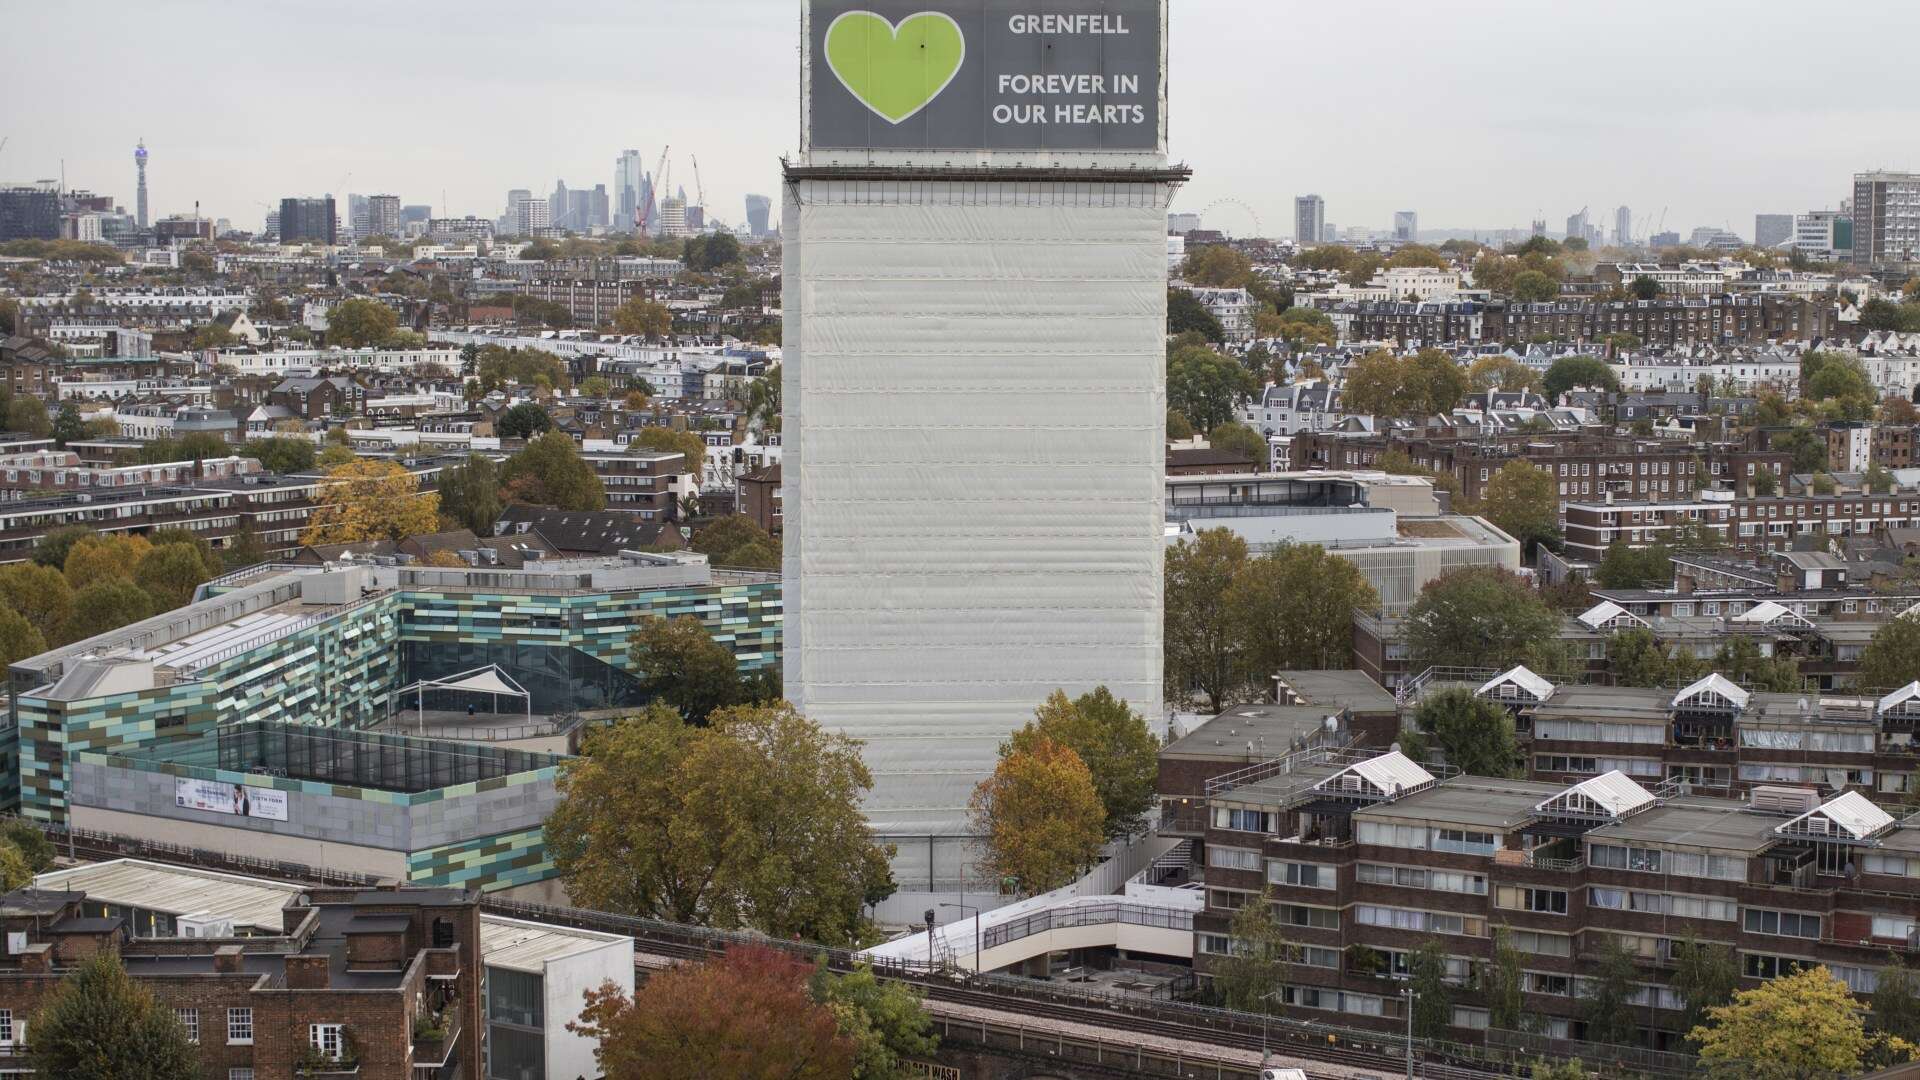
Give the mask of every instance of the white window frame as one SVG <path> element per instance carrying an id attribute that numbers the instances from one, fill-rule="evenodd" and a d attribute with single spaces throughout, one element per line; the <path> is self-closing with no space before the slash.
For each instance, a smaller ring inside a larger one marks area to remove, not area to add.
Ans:
<path id="1" fill-rule="evenodd" d="M 226 1014 L 227 1028 L 227 1045 L 252 1045 L 254 1041 L 253 1009 L 249 1007 L 229 1007 Z"/>

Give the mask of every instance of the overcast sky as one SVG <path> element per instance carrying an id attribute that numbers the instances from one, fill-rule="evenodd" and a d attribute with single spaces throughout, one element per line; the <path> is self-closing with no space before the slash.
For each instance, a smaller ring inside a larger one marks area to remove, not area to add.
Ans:
<path id="1" fill-rule="evenodd" d="M 1330 222 L 1387 229 L 1395 209 L 1417 209 L 1422 229 L 1520 227 L 1537 214 L 1556 232 L 1582 204 L 1608 229 L 1617 204 L 1681 232 L 1712 223 L 1751 238 L 1754 214 L 1838 206 L 1856 169 L 1920 167 L 1920 99 L 1909 63 L 1867 59 L 1876 40 L 1897 53 L 1920 38 L 1920 4 L 1894 2 L 1848 16 L 1782 0 L 1624 0 L 1599 7 L 1563 2 L 1324 0 L 1172 0 L 1170 82 L 1171 153 L 1196 171 L 1175 208 L 1201 209 L 1228 198 L 1252 207 L 1268 236 L 1289 237 L 1294 194 L 1321 193 Z M 692 157 L 697 155 L 711 213 L 737 223 L 745 192 L 777 193 L 777 158 L 797 144 L 797 0 L 577 0 L 548 4 L 416 0 L 218 3 L 157 0 L 38 4 L 12 0 L 0 51 L 0 180 L 58 177 L 134 206 L 133 144 L 147 139 L 153 214 L 202 210 L 252 228 L 282 195 L 384 191 L 460 214 L 499 215 L 507 188 L 610 185 L 618 151 L 640 149 L 649 169 L 670 143 L 673 181 L 694 192 Z M 1221 206 L 1207 221 L 1241 235 L 1252 231 L 1240 210 Z"/>

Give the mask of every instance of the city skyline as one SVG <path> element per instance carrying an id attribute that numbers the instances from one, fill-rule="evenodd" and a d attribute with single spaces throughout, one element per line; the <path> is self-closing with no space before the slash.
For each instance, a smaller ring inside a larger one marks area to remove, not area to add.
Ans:
<path id="1" fill-rule="evenodd" d="M 1681 12 L 1630 2 L 1617 20 L 1648 32 L 1583 38 L 1578 13 L 1544 10 L 1486 2 L 1440 12 L 1372 3 L 1293 11 L 1285 24 L 1239 21 L 1245 9 L 1221 3 L 1184 8 L 1170 47 L 1171 157 L 1196 169 L 1173 209 L 1194 212 L 1231 198 L 1253 207 L 1267 236 L 1289 237 L 1294 196 L 1314 191 L 1325 198 L 1327 221 L 1389 233 L 1395 210 L 1417 208 L 1423 231 L 1522 228 L 1536 216 L 1557 224 L 1581 207 L 1631 206 L 1636 223 L 1665 217 L 1668 230 L 1714 224 L 1746 237 L 1757 214 L 1838 208 L 1856 171 L 1920 168 L 1920 156 L 1886 137 L 1920 125 L 1920 112 L 1892 69 L 1864 69 L 1844 99 L 1812 73 L 1736 64 L 1708 82 L 1685 75 L 1673 58 L 1758 49 L 1774 22 L 1751 6 L 1733 20 L 1706 6 Z M 389 35 L 434 41 L 434 55 L 464 62 L 388 63 L 362 53 L 219 53 L 240 93 L 211 93 L 193 79 L 144 83 L 137 108 L 127 106 L 116 83 L 72 85 L 56 107 L 10 117 L 0 177 L 12 182 L 57 177 L 135 207 L 132 148 L 141 137 L 158 156 L 150 180 L 153 218 L 193 210 L 255 228 L 282 197 L 385 192 L 454 216 L 498 217 L 509 189 L 551 190 L 555 181 L 611 185 L 621 151 L 635 148 L 649 171 L 669 144 L 677 186 L 698 154 L 712 216 L 740 223 L 746 194 L 776 191 L 778 159 L 798 144 L 795 63 L 724 63 L 724 57 L 791 57 L 799 7 L 788 0 L 724 0 L 695 9 L 590 5 L 583 20 L 497 32 L 511 14 L 502 4 L 469 5 L 456 25 L 433 9 L 376 9 Z M 118 12 L 122 32 L 95 40 L 102 65 L 135 68 L 151 50 L 167 51 L 224 10 L 196 4 Z M 257 29 L 271 40 L 323 40 L 376 8 L 354 3 L 338 10 L 268 9 Z M 1269 70 L 1276 49 L 1288 55 L 1286 138 L 1268 139 L 1247 126 L 1270 96 L 1237 73 Z M 1386 24 L 1423 49 L 1394 55 L 1390 71 L 1357 67 L 1348 49 L 1297 49 L 1299 41 L 1358 41 Z M 65 78 L 57 52 L 18 56 L 0 75 L 5 94 L 22 101 Z M 87 33 L 79 11 L 44 7 L 15 12 L 16 40 L 72 40 Z M 1920 33 L 1920 10 L 1883 12 L 1888 34 Z M 1206 226 L 1249 232 L 1243 211 L 1222 207 Z M 433 124 L 389 123 L 409 102 L 432 110 Z M 1568 79 L 1567 40 L 1579 41 L 1589 77 Z M 1458 160 L 1462 167 L 1405 170 L 1405 162 Z M 1795 138 L 1774 134 L 1784 117 Z"/>

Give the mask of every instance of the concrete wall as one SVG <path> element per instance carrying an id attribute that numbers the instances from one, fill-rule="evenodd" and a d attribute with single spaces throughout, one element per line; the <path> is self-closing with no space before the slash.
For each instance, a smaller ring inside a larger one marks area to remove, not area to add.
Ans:
<path id="1" fill-rule="evenodd" d="M 71 809 L 71 822 L 76 828 L 132 836 L 159 842 L 227 852 L 248 857 L 289 862 L 401 880 L 407 879 L 406 853 L 324 840 L 283 836 L 247 829 L 226 827 L 214 822 L 189 822 L 75 804 Z"/>
<path id="2" fill-rule="evenodd" d="M 548 962 L 545 968 L 543 989 L 546 1012 L 546 1076 L 556 1078 L 600 1075 L 594 1054 L 598 1041 L 565 1030 L 565 1022 L 577 1020 L 585 1004 L 584 994 L 610 980 L 629 995 L 633 994 L 635 982 L 634 949 L 631 939 L 610 942 L 604 948 Z"/>

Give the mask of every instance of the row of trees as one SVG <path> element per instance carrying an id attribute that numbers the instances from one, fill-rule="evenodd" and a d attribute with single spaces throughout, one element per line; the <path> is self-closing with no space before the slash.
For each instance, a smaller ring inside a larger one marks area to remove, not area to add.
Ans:
<path id="1" fill-rule="evenodd" d="M 44 535 L 29 561 L 0 568 L 0 667 L 64 644 L 89 638 L 187 603 L 198 586 L 224 570 L 223 562 L 204 540 L 182 529 L 161 529 L 148 536 L 96 533 L 85 527 L 71 525 Z"/>
<path id="2" fill-rule="evenodd" d="M 1163 648 L 1168 689 L 1176 695 L 1198 692 L 1215 712 L 1250 693 L 1257 682 L 1280 668 L 1346 668 L 1352 664 L 1351 627 L 1353 610 L 1376 607 L 1379 597 L 1353 564 L 1314 545 L 1286 545 L 1253 557 L 1245 541 L 1226 528 L 1203 530 L 1171 547 L 1165 555 Z"/>

